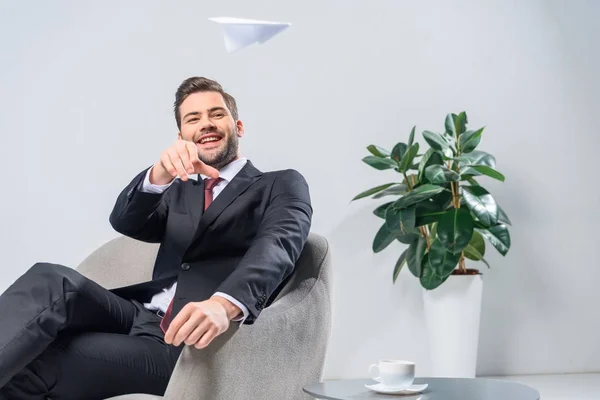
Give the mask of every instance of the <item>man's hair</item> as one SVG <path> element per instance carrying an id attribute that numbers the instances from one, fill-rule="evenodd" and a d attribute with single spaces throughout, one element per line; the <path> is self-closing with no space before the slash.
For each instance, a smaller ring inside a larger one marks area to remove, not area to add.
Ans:
<path id="1" fill-rule="evenodd" d="M 231 113 L 234 120 L 238 121 L 238 112 L 235 99 L 229 94 L 225 92 L 220 84 L 216 81 L 202 77 L 190 77 L 184 81 L 177 90 L 174 106 L 175 117 L 177 122 L 178 129 L 181 129 L 181 120 L 180 107 L 184 100 L 190 95 L 197 92 L 217 92 L 221 94 L 227 107 Z"/>

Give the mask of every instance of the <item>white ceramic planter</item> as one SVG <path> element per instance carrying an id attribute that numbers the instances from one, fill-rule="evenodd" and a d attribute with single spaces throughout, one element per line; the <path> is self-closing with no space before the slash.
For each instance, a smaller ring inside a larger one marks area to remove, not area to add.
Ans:
<path id="1" fill-rule="evenodd" d="M 441 377 L 475 378 L 479 338 L 480 316 L 483 284 L 482 275 L 451 275 L 444 283 L 434 290 L 429 291 L 423 290 L 424 311 L 430 355 L 432 363 L 432 376 Z"/>

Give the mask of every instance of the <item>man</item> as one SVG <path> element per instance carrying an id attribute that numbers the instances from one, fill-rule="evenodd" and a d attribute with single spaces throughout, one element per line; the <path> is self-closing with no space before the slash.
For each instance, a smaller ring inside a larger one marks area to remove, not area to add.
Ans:
<path id="1" fill-rule="evenodd" d="M 228 329 L 230 322 L 252 324 L 276 296 L 292 272 L 309 233 L 312 211 L 307 183 L 298 172 L 291 170 L 262 173 L 240 154 L 237 141 L 245 134 L 235 101 L 216 81 L 195 77 L 183 82 L 176 93 L 175 114 L 179 130 L 177 141 L 162 153 L 158 162 L 135 177 L 119 196 L 110 217 L 110 223 L 120 233 L 142 241 L 160 243 L 151 281 L 108 291 L 70 268 L 53 264 L 36 264 L 0 296 L 0 399 L 40 400 L 45 399 L 101 399 L 132 392 L 163 394 L 181 349 L 186 345 L 202 349 L 209 345 L 214 338 Z"/>

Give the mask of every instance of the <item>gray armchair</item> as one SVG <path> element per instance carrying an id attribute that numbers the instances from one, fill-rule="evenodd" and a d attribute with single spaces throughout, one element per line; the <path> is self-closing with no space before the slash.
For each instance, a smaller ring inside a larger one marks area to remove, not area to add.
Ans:
<path id="1" fill-rule="evenodd" d="M 215 339 L 208 348 L 201 350 L 190 347 L 184 349 L 175 368 L 164 397 L 136 394 L 115 397 L 110 400 L 145 400 L 156 399 L 179 400 L 295 400 L 312 398 L 302 392 L 302 386 L 321 380 L 330 333 L 331 319 L 331 278 L 329 244 L 322 236 L 311 233 L 291 279 L 271 305 L 264 310 L 253 325 L 243 325 L 233 324 L 228 331 Z M 126 237 L 119 237 L 102 246 L 85 259 L 77 269 L 83 274 L 107 288 L 112 288 L 137 283 L 150 279 L 152 267 L 158 249 L 157 245 L 143 243 Z"/>

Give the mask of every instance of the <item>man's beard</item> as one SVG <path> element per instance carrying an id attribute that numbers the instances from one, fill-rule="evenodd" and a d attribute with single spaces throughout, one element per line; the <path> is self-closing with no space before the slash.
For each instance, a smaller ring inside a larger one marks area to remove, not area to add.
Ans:
<path id="1" fill-rule="evenodd" d="M 223 139 L 227 141 L 225 147 L 217 152 L 209 155 L 198 152 L 199 159 L 206 164 L 215 168 L 219 170 L 231 162 L 235 159 L 238 153 L 238 145 L 237 128 L 235 128 L 231 135 L 225 135 Z"/>

